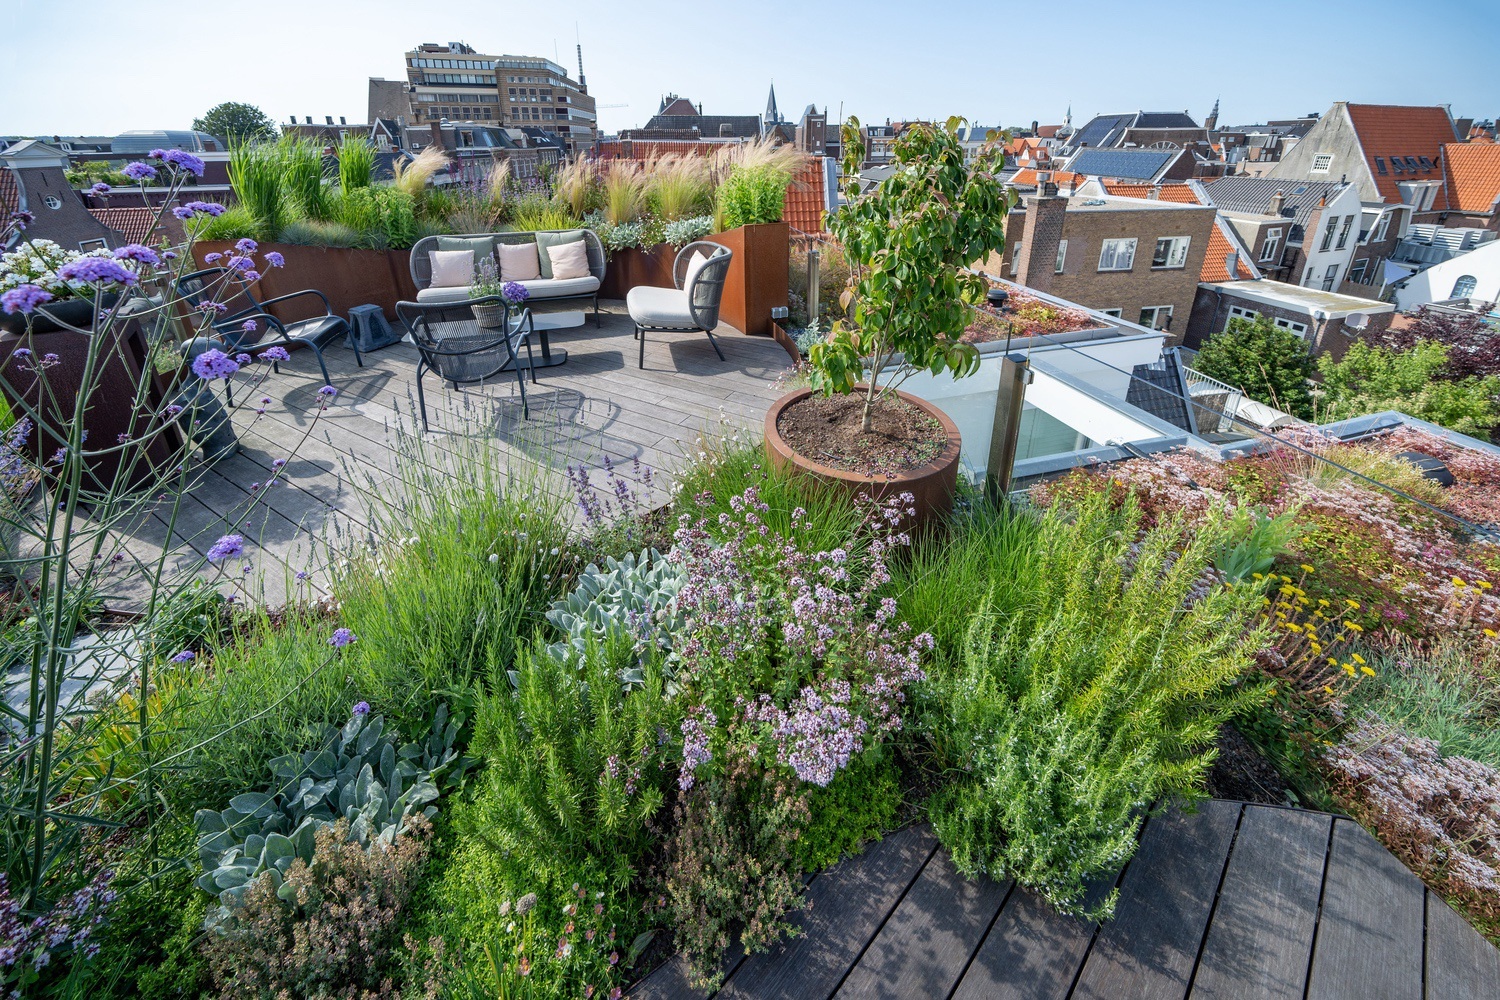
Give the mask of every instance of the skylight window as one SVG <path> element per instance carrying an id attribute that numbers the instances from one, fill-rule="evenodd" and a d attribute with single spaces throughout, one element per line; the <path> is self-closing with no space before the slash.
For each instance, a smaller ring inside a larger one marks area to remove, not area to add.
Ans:
<path id="1" fill-rule="evenodd" d="M 1393 173 L 1399 175 L 1404 172 L 1401 163 L 1400 157 L 1392 156 L 1391 159 L 1391 168 Z"/>
<path id="2" fill-rule="evenodd" d="M 1378 156 L 1374 158 L 1374 163 L 1378 174 L 1382 175 L 1386 175 L 1388 172 L 1385 159 Z"/>
<path id="3" fill-rule="evenodd" d="M 1432 170 L 1434 167 L 1433 163 L 1430 158 L 1423 156 L 1418 158 L 1423 170 Z"/>
<path id="4" fill-rule="evenodd" d="M 1416 172 L 1420 169 L 1416 158 L 1412 156 L 1407 156 L 1404 158 L 1408 169 L 1412 172 Z"/>

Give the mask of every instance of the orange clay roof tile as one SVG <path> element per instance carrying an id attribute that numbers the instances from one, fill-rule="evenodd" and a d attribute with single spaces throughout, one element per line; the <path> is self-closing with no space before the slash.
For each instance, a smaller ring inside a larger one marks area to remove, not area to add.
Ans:
<path id="1" fill-rule="evenodd" d="M 1352 104 L 1346 105 L 1349 118 L 1358 136 L 1370 174 L 1387 203 L 1400 203 L 1404 201 L 1397 182 L 1417 180 L 1441 180 L 1441 173 L 1438 164 L 1442 146 L 1455 142 L 1454 128 L 1446 110 L 1439 106 L 1397 106 Z M 1432 169 L 1420 168 L 1413 174 L 1409 164 L 1402 162 L 1402 173 L 1381 173 L 1374 161 L 1378 156 L 1388 163 L 1392 156 L 1426 157 L 1432 165 Z M 1434 208 L 1444 208 L 1440 194 Z"/>
<path id="2" fill-rule="evenodd" d="M 1500 146 L 1493 143 L 1453 143 L 1442 146 L 1444 175 L 1449 209 L 1488 215 L 1494 208 L 1497 197 L 1500 197 Z"/>

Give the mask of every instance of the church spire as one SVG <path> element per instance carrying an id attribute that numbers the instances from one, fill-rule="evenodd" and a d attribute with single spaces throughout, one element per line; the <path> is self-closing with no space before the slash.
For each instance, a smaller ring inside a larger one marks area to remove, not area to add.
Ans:
<path id="1" fill-rule="evenodd" d="M 765 124 L 781 123 L 781 118 L 777 106 L 776 98 L 774 90 L 774 82 L 772 82 L 769 93 L 765 114 Z"/>

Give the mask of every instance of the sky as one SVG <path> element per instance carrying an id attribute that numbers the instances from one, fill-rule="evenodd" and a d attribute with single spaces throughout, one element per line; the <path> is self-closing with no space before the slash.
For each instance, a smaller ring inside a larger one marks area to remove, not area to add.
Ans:
<path id="1" fill-rule="evenodd" d="M 1464 52 L 1462 38 L 1493 39 L 1500 28 L 1500 0 L 1312 0 L 1140 5 L 1111 0 L 1071 0 L 1067 3 L 857 0 L 664 1 L 590 0 L 515 3 L 508 0 L 255 0 L 239 4 L 141 0 L 93 8 L 51 0 L 0 0 L 0 134 L 115 134 L 132 128 L 184 128 L 216 103 L 232 100 L 256 104 L 278 123 L 294 115 L 366 120 L 368 77 L 403 78 L 403 53 L 421 42 L 466 41 L 482 53 L 545 55 L 576 71 L 576 43 L 582 43 L 585 74 L 605 131 L 643 125 L 669 91 L 690 98 L 710 114 L 760 114 L 773 80 L 782 114 L 794 120 L 809 103 L 871 121 L 965 117 L 983 126 L 1059 123 L 1070 104 L 1076 125 L 1097 113 L 1186 109 L 1200 122 L 1219 98 L 1222 124 L 1246 124 L 1325 111 L 1333 102 L 1450 104 L 1456 117 L 1500 116 L 1500 75 L 1485 70 L 1482 51 Z"/>

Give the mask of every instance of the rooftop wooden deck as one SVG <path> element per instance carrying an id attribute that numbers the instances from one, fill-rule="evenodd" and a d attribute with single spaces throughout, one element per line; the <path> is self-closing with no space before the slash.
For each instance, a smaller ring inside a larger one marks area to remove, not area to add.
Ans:
<path id="1" fill-rule="evenodd" d="M 622 302 L 607 302 L 600 329 L 590 319 L 584 327 L 550 332 L 553 348 L 568 351 L 567 363 L 538 371 L 539 384 L 528 386 L 530 417 L 523 420 L 516 382 L 508 374 L 489 384 L 452 391 L 432 373 L 424 381 L 432 432 L 424 437 L 431 447 L 454 450 L 466 434 L 494 440 L 504 456 L 532 461 L 560 472 L 576 462 L 597 468 L 606 455 L 628 475 L 634 459 L 657 472 L 655 500 L 665 500 L 672 471 L 702 435 L 758 427 L 790 360 L 776 342 L 721 327 L 716 336 L 727 360 L 720 361 L 704 335 L 650 334 L 643 369 L 637 368 L 637 347 Z M 184 499 L 177 517 L 175 563 L 185 569 L 231 528 L 245 535 L 254 588 L 276 604 L 294 573 L 308 571 L 315 592 L 327 581 L 327 537 L 337 531 L 358 538 L 365 534 L 369 485 L 391 481 L 395 427 L 418 428 L 414 347 L 400 343 L 367 356 L 359 368 L 351 350 L 339 345 L 324 354 L 337 395 L 327 412 L 319 412 L 320 375 L 310 352 L 297 352 L 252 395 L 238 388 L 233 419 L 241 448 L 206 471 Z M 129 548 L 143 559 L 160 552 L 167 536 L 168 500 L 135 526 Z M 252 502 L 252 486 L 267 480 L 279 458 L 289 459 L 278 486 L 260 491 L 261 501 Z M 255 414 L 261 396 L 271 399 L 262 415 Z"/>
<path id="2" fill-rule="evenodd" d="M 908 827 L 812 879 L 799 935 L 767 953 L 733 959 L 720 997 L 741 1000 L 849 998 L 952 998 L 956 1000 L 1412 1000 L 1493 1000 L 1500 995 L 1500 953 L 1356 823 L 1322 813 L 1213 800 L 1192 816 L 1173 812 L 1147 821 L 1137 854 L 1120 875 L 1117 915 L 1103 926 L 1061 916 L 1038 897 L 1012 884 L 961 879 L 927 827 Z M 688 987 L 681 966 L 675 959 L 648 976 L 631 994 L 640 1000 L 679 1000 L 700 996 Z"/>

